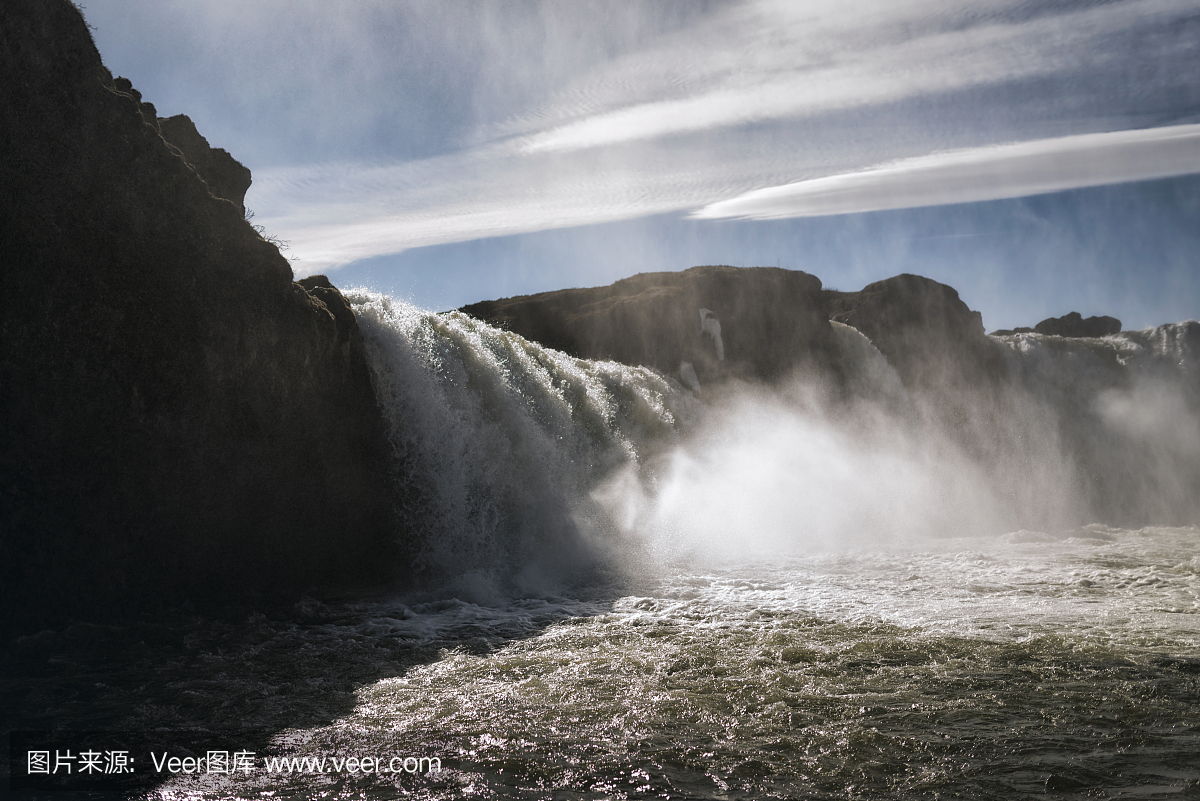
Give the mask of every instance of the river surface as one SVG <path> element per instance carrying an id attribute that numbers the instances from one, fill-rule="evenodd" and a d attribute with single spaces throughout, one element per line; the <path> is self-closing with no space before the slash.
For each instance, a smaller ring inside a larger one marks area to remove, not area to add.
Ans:
<path id="1" fill-rule="evenodd" d="M 308 599 L 289 613 L 230 622 L 192 619 L 176 642 L 146 644 L 147 630 L 76 627 L 21 642 L 26 659 L 52 651 L 58 660 L 22 700 L 29 727 L 42 715 L 86 729 L 90 715 L 110 728 L 247 727 L 272 732 L 255 743 L 253 771 L 168 777 L 149 796 L 157 798 L 778 798 L 937 797 L 1006 798 L 1055 792 L 1091 797 L 1193 797 L 1200 792 L 1200 565 L 1194 528 L 1123 530 L 1095 526 L 1051 535 L 1025 531 L 998 537 L 930 541 L 925 548 L 825 553 L 765 562 L 661 570 L 661 574 L 578 588 L 577 597 L 524 598 L 492 606 L 433 596 L 327 602 Z M 333 767 L 350 758 L 376 760 L 369 771 Z M 269 771 L 268 758 L 313 758 Z M 106 656 L 87 648 L 88 640 L 108 642 Z"/>

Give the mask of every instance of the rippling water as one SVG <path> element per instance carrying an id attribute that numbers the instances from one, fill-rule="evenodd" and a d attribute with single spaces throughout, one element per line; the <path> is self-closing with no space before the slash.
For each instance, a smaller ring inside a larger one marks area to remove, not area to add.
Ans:
<path id="1" fill-rule="evenodd" d="M 327 603 L 309 600 L 288 616 L 252 618 L 238 625 L 196 620 L 182 642 L 154 648 L 171 653 L 153 673 L 121 653 L 86 670 L 105 690 L 87 689 L 127 709 L 141 696 L 125 727 L 256 726 L 275 730 L 257 753 L 303 757 L 437 757 L 441 773 L 267 773 L 176 779 L 157 788 L 155 797 L 675 798 L 936 797 L 1008 798 L 1051 791 L 1093 796 L 1188 797 L 1200 792 L 1200 531 L 1193 528 L 1120 530 L 1094 526 L 1060 535 L 1020 532 L 1000 537 L 931 541 L 922 548 L 809 555 L 771 562 L 663 569 L 659 574 L 579 590 L 577 599 L 533 597 L 492 607 L 433 597 Z M 22 642 L 26 651 L 83 644 L 88 631 L 78 628 Z M 65 677 L 43 679 L 44 697 L 62 700 Z M 294 726 L 297 717 L 322 715 L 315 725 Z M 93 696 L 87 709 L 104 714 Z"/>

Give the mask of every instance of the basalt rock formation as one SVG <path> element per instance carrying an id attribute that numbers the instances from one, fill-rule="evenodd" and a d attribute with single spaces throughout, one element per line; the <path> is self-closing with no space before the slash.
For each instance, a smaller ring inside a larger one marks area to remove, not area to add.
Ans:
<path id="1" fill-rule="evenodd" d="M 1121 321 L 1109 316 L 1095 316 L 1085 319 L 1077 312 L 1072 312 L 1060 318 L 1049 318 L 1040 322 L 1034 326 L 1034 332 L 1046 335 L 1054 335 L 1066 337 L 1099 337 L 1119 333 L 1121 329 Z"/>
<path id="2" fill-rule="evenodd" d="M 818 278 L 799 271 L 759 267 L 703 266 L 677 273 L 647 273 L 624 279 L 606 287 L 564 290 L 478 303 L 460 309 L 464 312 L 580 358 L 603 358 L 653 367 L 689 383 L 684 363 L 691 365 L 702 385 L 734 377 L 773 381 L 805 366 L 839 372 L 839 353 L 829 320 L 850 324 L 872 340 L 908 386 L 929 389 L 947 382 L 972 383 L 1004 374 L 1001 352 L 985 334 L 979 313 L 969 309 L 952 288 L 916 275 L 902 275 L 874 283 L 857 292 L 824 291 Z"/>
<path id="3" fill-rule="evenodd" d="M 183 158 L 205 182 L 213 196 L 231 201 L 245 213 L 244 197 L 252 182 L 250 170 L 238 162 L 224 149 L 210 147 L 208 142 L 199 132 L 190 118 L 181 114 L 166 118 L 157 118 L 157 124 L 163 138 L 178 150 Z"/>
<path id="4" fill-rule="evenodd" d="M 994 336 L 1004 336 L 1022 333 L 1034 333 L 1072 338 L 1095 338 L 1120 333 L 1123 325 L 1119 319 L 1108 316 L 1095 316 L 1084 319 L 1079 312 L 1071 312 L 1062 317 L 1045 319 L 1032 328 L 1024 327 L 993 331 Z"/>
<path id="5" fill-rule="evenodd" d="M 971 385 L 986 384 L 1006 373 L 1001 352 L 986 336 L 980 313 L 969 309 L 953 288 L 930 279 L 910 274 L 903 274 L 868 285 L 858 292 L 828 293 L 822 307 L 831 319 L 852 326 L 868 337 L 896 370 L 907 386 L 927 389 L 940 384 Z"/>
<path id="6" fill-rule="evenodd" d="M 580 358 L 605 359 L 652 367 L 677 377 L 691 369 L 702 385 L 731 377 L 770 379 L 805 364 L 829 362 L 835 346 L 828 320 L 820 308 L 821 280 L 806 273 L 775 268 L 740 269 L 727 266 L 703 266 L 680 272 L 643 273 L 605 287 L 570 289 L 472 304 L 460 311 Z"/>
<path id="7" fill-rule="evenodd" d="M 0 605 L 5 628 L 23 630 L 80 616 L 102 616 L 185 602 L 203 605 L 291 596 L 313 585 L 381 580 L 395 536 L 389 454 L 354 313 L 339 292 L 319 277 L 294 284 L 289 262 L 244 220 L 242 204 L 250 173 L 221 150 L 212 150 L 183 116 L 161 121 L 130 85 L 106 71 L 79 11 L 65 0 L 6 0 L 0 7 L 0 259 L 4 278 L 0 302 Z"/>

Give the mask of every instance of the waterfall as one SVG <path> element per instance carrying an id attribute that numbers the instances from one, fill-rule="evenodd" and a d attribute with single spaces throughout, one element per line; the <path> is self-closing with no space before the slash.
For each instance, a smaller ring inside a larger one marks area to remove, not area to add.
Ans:
<path id="1" fill-rule="evenodd" d="M 1034 334 L 1017 334 L 994 338 L 1005 346 L 1016 384 L 1038 403 L 1042 415 L 1051 420 L 1064 452 L 1078 469 L 1086 507 L 1103 522 L 1136 525 L 1194 523 L 1200 518 L 1200 323 L 1191 321 L 1094 338 L 1067 338 Z"/>
<path id="2" fill-rule="evenodd" d="M 350 291 L 372 362 L 377 393 L 390 424 L 404 528 L 417 542 L 414 568 L 481 599 L 516 592 L 537 592 L 602 565 L 625 565 L 681 556 L 712 558 L 909 543 L 926 537 L 1077 526 L 1091 522 L 1176 523 L 1200 518 L 1199 323 L 1186 323 L 1092 340 L 1024 334 L 993 338 L 1008 359 L 1009 377 L 1002 387 L 971 389 L 973 416 L 948 422 L 935 397 L 907 387 L 869 339 L 848 326 L 834 324 L 843 369 L 840 393 L 831 390 L 829 378 L 809 373 L 771 386 L 731 384 L 699 392 L 647 368 L 573 358 L 456 312 L 436 314 L 377 293 Z"/>
<path id="3" fill-rule="evenodd" d="M 435 314 L 380 294 L 353 290 L 347 294 L 356 311 L 372 362 L 377 394 L 390 424 L 389 438 L 398 458 L 404 524 L 421 538 L 418 569 L 467 577 L 480 593 L 504 591 L 504 581 L 525 592 L 603 558 L 608 547 L 606 517 L 589 496 L 590 490 L 618 471 L 676 443 L 681 429 L 699 407 L 691 392 L 651 369 L 576 359 L 458 313 Z"/>

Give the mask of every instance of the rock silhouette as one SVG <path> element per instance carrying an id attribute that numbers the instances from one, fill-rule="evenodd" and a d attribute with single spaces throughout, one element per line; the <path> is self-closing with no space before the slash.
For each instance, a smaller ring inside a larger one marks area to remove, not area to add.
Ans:
<path id="1" fill-rule="evenodd" d="M 200 606 L 288 597 L 312 586 L 382 580 L 396 545 L 390 460 L 355 317 L 342 295 L 326 281 L 293 282 L 289 262 L 244 219 L 242 201 L 250 173 L 223 151 L 211 149 L 185 116 L 160 121 L 130 84 L 105 70 L 79 11 L 65 0 L 5 0 L 0 12 L 0 210 L 0 253 L 5 291 L 0 294 L 0 599 L 5 625 L 23 630 L 75 616 L 103 616 L 186 602 Z"/>

